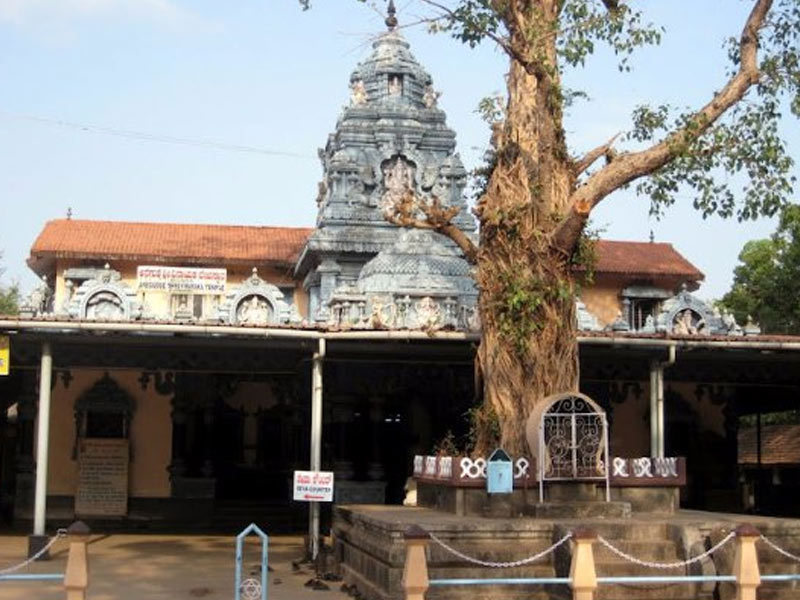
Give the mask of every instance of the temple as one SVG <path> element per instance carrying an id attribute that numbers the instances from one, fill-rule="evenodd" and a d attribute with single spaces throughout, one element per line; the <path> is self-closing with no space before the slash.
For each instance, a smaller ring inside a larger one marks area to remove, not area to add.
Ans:
<path id="1" fill-rule="evenodd" d="M 466 174 L 430 75 L 417 62 L 402 35 L 391 26 L 349 77 L 349 100 L 320 154 L 323 172 L 315 227 L 228 226 L 59 219 L 46 223 L 31 248 L 28 264 L 43 282 L 25 302 L 19 316 L 0 317 L 0 335 L 10 338 L 11 372 L 0 380 L 0 509 L 7 520 L 33 521 L 35 534 L 44 534 L 44 524 L 85 517 L 149 527 L 222 528 L 267 515 L 272 532 L 305 528 L 306 506 L 288 503 L 294 469 L 330 470 L 336 474 L 335 503 L 402 503 L 415 456 L 431 454 L 438 441 L 467 433 L 464 415 L 475 402 L 473 359 L 481 328 L 470 267 L 452 242 L 434 232 L 400 228 L 385 220 L 385 204 L 408 190 L 458 209 L 455 222 L 465 235 L 476 236 L 476 225 L 465 200 Z M 593 283 L 577 299 L 582 389 L 604 410 L 609 422 L 609 451 L 613 457 L 685 457 L 686 483 L 679 500 L 686 507 L 725 510 L 782 510 L 780 478 L 788 467 L 767 461 L 749 444 L 744 465 L 738 440 L 766 414 L 791 409 L 800 387 L 798 340 L 762 335 L 755 323 L 740 323 L 694 296 L 704 275 L 668 243 L 600 240 Z"/>

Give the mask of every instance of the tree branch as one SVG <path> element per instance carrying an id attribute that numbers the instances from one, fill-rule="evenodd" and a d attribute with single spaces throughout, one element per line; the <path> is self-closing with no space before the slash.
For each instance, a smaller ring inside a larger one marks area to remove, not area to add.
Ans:
<path id="1" fill-rule="evenodd" d="M 619 4 L 619 0 L 602 0 L 602 2 L 606 8 L 609 12 L 613 12 L 618 11 L 620 7 Z"/>
<path id="2" fill-rule="evenodd" d="M 617 133 L 605 143 L 588 152 L 578 160 L 575 161 L 573 168 L 573 173 L 576 177 L 584 172 L 597 160 L 603 156 L 607 156 L 607 159 L 612 153 L 612 146 L 615 140 L 619 137 L 620 133 Z"/>
<path id="3" fill-rule="evenodd" d="M 411 190 L 407 190 L 403 195 L 387 202 L 384 211 L 384 216 L 389 222 L 399 226 L 432 230 L 445 236 L 452 240 L 462 251 L 466 260 L 473 265 L 477 262 L 478 247 L 463 231 L 453 224 L 452 220 L 461 210 L 457 207 L 445 207 L 435 195 L 430 202 L 419 199 Z M 423 218 L 418 217 L 417 213 L 422 213 Z"/>
<path id="4" fill-rule="evenodd" d="M 530 75 L 535 76 L 540 79 L 550 76 L 546 69 L 536 61 L 531 60 L 526 57 L 516 49 L 510 40 L 487 29 L 483 29 L 481 33 L 493 41 L 513 60 L 517 61 L 525 70 Z M 446 14 L 448 19 L 455 21 L 461 21 L 454 11 L 446 6 L 434 0 L 421 0 L 422 2 L 439 10 Z"/>
<path id="5" fill-rule="evenodd" d="M 689 118 L 684 126 L 669 134 L 665 139 L 642 151 L 624 154 L 591 176 L 584 185 L 575 190 L 570 199 L 571 208 L 559 227 L 553 234 L 551 243 L 564 253 L 570 254 L 576 243 L 592 209 L 611 193 L 634 180 L 653 173 L 683 153 L 691 143 L 700 137 L 730 108 L 740 101 L 749 89 L 759 81 L 757 58 L 760 31 L 774 0 L 757 0 L 747 19 L 740 37 L 740 64 L 737 72 L 713 99 Z"/>

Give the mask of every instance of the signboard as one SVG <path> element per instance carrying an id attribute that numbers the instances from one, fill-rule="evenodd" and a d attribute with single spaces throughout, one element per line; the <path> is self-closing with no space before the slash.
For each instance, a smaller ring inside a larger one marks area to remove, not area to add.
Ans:
<path id="1" fill-rule="evenodd" d="M 112 439 L 86 438 L 79 441 L 78 474 L 78 486 L 75 499 L 75 514 L 81 516 L 123 516 L 127 515 L 129 450 L 129 440 L 116 438 Z"/>
<path id="2" fill-rule="evenodd" d="M 333 502 L 334 477 L 333 472 L 311 471 L 294 471 L 293 499 L 296 501 L 319 502 Z"/>
<path id="3" fill-rule="evenodd" d="M 226 290 L 227 270 L 223 268 L 204 268 L 157 266 L 139 266 L 137 270 L 138 290 L 145 292 L 161 292 L 185 294 L 204 294 L 213 295 L 224 294 Z"/>
<path id="4" fill-rule="evenodd" d="M 8 336 L 0 336 L 0 376 L 5 376 L 9 375 L 10 367 L 10 340 Z"/>

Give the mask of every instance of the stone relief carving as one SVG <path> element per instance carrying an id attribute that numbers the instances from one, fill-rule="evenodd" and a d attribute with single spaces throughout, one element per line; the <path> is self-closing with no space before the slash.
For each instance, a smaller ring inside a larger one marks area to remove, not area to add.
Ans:
<path id="1" fill-rule="evenodd" d="M 403 95 L 403 76 L 398 74 L 391 74 L 388 79 L 388 92 L 389 96 L 395 97 L 399 97 Z"/>
<path id="2" fill-rule="evenodd" d="M 674 316 L 672 326 L 672 333 L 679 335 L 697 335 L 705 332 L 706 326 L 703 316 L 688 308 L 679 312 Z"/>
<path id="3" fill-rule="evenodd" d="M 428 84 L 425 88 L 423 95 L 423 102 L 426 108 L 431 109 L 437 107 L 438 99 L 441 95 L 441 93 L 434 90 L 432 85 Z"/>
<path id="4" fill-rule="evenodd" d="M 253 268 L 251 276 L 230 291 L 220 306 L 218 316 L 220 321 L 232 324 L 257 325 L 283 324 L 293 322 L 299 322 L 299 318 L 286 301 L 283 294 L 278 287 L 263 280 L 258 274 L 257 268 Z"/>
<path id="5" fill-rule="evenodd" d="M 414 190 L 415 186 L 415 165 L 403 156 L 397 155 L 382 165 L 384 196 L 389 197 L 396 198 L 403 195 L 407 190 Z"/>
<path id="6" fill-rule="evenodd" d="M 20 307 L 20 315 L 28 318 L 51 313 L 53 308 L 53 291 L 49 284 L 46 276 L 43 276 L 39 284 L 29 295 L 23 302 Z"/>
<path id="7" fill-rule="evenodd" d="M 70 300 L 67 309 L 68 315 L 73 318 L 93 320 L 131 320 L 143 318 L 144 308 L 137 298 L 135 291 L 123 281 L 119 272 L 110 268 L 107 263 L 94 277 L 83 282 L 75 291 Z"/>
<path id="8" fill-rule="evenodd" d="M 357 80 L 352 82 L 350 87 L 351 91 L 350 101 L 352 106 L 362 106 L 366 104 L 368 98 L 366 88 L 363 80 Z"/>
<path id="9" fill-rule="evenodd" d="M 442 317 L 442 312 L 440 306 L 430 297 L 425 297 L 415 303 L 416 320 L 419 327 L 425 329 L 434 329 L 439 327 Z"/>
<path id="10" fill-rule="evenodd" d="M 271 322 L 273 311 L 271 306 L 264 296 L 253 294 L 242 299 L 237 306 L 236 317 L 236 321 L 241 324 L 260 325 L 265 325 Z"/>

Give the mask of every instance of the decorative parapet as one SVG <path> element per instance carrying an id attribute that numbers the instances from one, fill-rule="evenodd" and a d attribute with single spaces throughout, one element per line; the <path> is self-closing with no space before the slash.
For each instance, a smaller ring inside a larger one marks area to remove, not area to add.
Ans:
<path id="1" fill-rule="evenodd" d="M 413 461 L 413 475 L 416 480 L 426 483 L 435 483 L 455 487 L 485 487 L 487 476 L 487 460 L 482 457 L 474 458 L 463 456 L 454 457 L 450 456 L 428 456 L 416 455 Z M 533 461 L 526 457 L 519 457 L 513 461 L 514 487 L 526 487 L 535 481 L 535 470 L 531 468 Z"/>
<path id="2" fill-rule="evenodd" d="M 283 324 L 299 321 L 299 317 L 284 299 L 284 295 L 277 286 L 269 283 L 259 277 L 257 268 L 253 268 L 251 276 L 229 292 L 224 301 L 220 306 L 218 316 L 221 322 L 237 325 L 254 325 Z"/>
<path id="3" fill-rule="evenodd" d="M 22 317 L 29 318 L 51 313 L 53 309 L 53 302 L 54 296 L 53 291 L 49 284 L 46 276 L 43 276 L 40 283 L 21 304 L 19 312 Z"/>
<path id="4" fill-rule="evenodd" d="M 436 297 L 424 295 L 370 295 L 350 292 L 345 288 L 337 292 L 331 299 L 329 325 L 342 328 L 383 329 L 409 329 L 432 330 L 451 329 L 475 331 L 480 329 L 478 310 L 475 305 L 461 303 L 454 297 Z"/>
<path id="5" fill-rule="evenodd" d="M 578 329 L 582 331 L 600 331 L 602 328 L 596 316 L 590 312 L 580 298 L 579 296 L 575 301 L 576 305 L 576 314 Z"/>
<path id="6" fill-rule="evenodd" d="M 143 317 L 143 307 L 137 297 L 136 292 L 121 279 L 121 274 L 106 264 L 102 270 L 97 271 L 93 277 L 83 282 L 65 301 L 65 311 L 69 317 L 77 319 L 94 320 L 119 321 L 137 320 Z M 66 286 L 71 290 L 71 286 Z"/>
<path id="7" fill-rule="evenodd" d="M 610 485 L 616 487 L 676 487 L 686 485 L 686 461 L 684 457 L 670 457 L 662 458 L 640 457 L 631 458 L 613 457 L 611 462 Z M 413 476 L 418 482 L 439 484 L 451 487 L 485 487 L 487 478 L 487 460 L 483 457 L 474 458 L 463 456 L 431 456 L 415 455 L 413 463 Z M 534 458 L 520 457 L 513 461 L 514 479 L 514 487 L 528 487 L 538 481 Z"/>
<path id="8" fill-rule="evenodd" d="M 757 335 L 761 333 L 760 327 L 750 321 L 745 329 L 738 325 L 733 315 L 726 312 L 722 313 L 716 308 L 694 296 L 684 288 L 679 294 L 665 301 L 662 305 L 659 313 L 655 320 L 655 330 L 659 332 L 665 332 L 677 335 Z"/>

